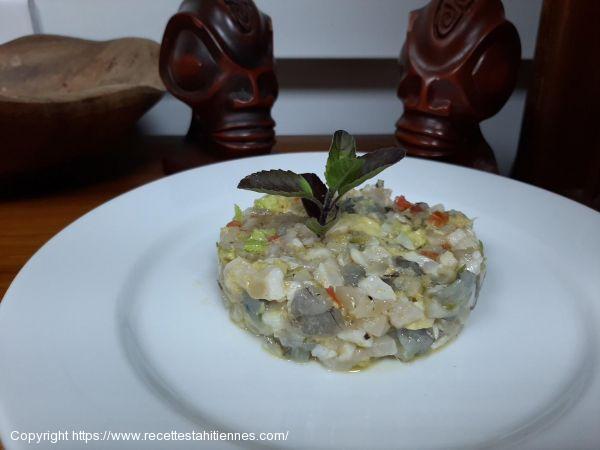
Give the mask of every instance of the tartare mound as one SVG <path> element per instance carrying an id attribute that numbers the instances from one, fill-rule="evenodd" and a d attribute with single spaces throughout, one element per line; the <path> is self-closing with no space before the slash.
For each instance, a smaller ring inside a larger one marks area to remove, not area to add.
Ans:
<path id="1" fill-rule="evenodd" d="M 408 361 L 437 349 L 458 335 L 475 304 L 485 272 L 485 260 L 481 243 L 473 232 L 472 221 L 461 212 L 421 203 L 411 203 L 402 196 L 393 199 L 381 181 L 375 185 L 351 191 L 340 201 L 338 219 L 322 238 L 306 227 L 307 216 L 300 199 L 267 195 L 255 201 L 254 206 L 243 211 L 236 206 L 236 217 L 221 230 L 218 246 L 219 278 L 224 300 L 233 322 L 263 338 L 269 350 L 281 357 L 299 361 L 317 360 L 330 369 L 350 370 L 364 367 L 375 360 L 387 357 Z"/>

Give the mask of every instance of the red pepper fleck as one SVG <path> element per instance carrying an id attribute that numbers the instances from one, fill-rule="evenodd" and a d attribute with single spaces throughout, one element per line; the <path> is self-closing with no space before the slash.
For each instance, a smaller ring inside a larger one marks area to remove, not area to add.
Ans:
<path id="1" fill-rule="evenodd" d="M 331 287 L 326 288 L 326 290 L 329 295 L 336 304 L 340 307 L 342 307 L 342 303 L 341 302 L 337 297 L 333 286 L 329 286 Z"/>
<path id="2" fill-rule="evenodd" d="M 230 222 L 225 226 L 228 227 L 241 227 L 241 223 L 238 221 L 234 220 Z"/>
<path id="3" fill-rule="evenodd" d="M 428 221 L 428 222 L 437 227 L 440 228 L 444 226 L 448 223 L 449 219 L 449 215 L 447 213 L 439 211 L 435 211 L 429 216 Z"/>
<path id="4" fill-rule="evenodd" d="M 279 240 L 280 236 L 276 235 L 275 235 L 268 237 L 268 241 L 271 242 L 278 240 Z"/>
<path id="5" fill-rule="evenodd" d="M 413 204 L 406 200 L 407 199 L 403 196 L 399 196 L 395 198 L 395 204 L 398 209 L 398 210 L 403 211 L 413 206 Z"/>
<path id="6" fill-rule="evenodd" d="M 450 250 L 451 249 L 451 245 L 447 242 L 443 242 L 445 243 L 442 243 L 441 247 L 446 250 Z"/>
<path id="7" fill-rule="evenodd" d="M 415 214 L 424 211 L 424 210 L 419 204 L 411 206 L 410 211 Z"/>
<path id="8" fill-rule="evenodd" d="M 422 255 L 427 257 L 433 260 L 437 260 L 439 258 L 439 254 L 435 252 L 431 251 L 424 250 L 420 252 L 421 254 Z"/>

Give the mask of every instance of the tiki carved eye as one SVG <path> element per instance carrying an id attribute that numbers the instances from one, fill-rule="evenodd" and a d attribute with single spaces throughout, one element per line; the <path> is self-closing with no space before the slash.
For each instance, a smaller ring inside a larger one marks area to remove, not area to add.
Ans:
<path id="1" fill-rule="evenodd" d="M 177 37 L 176 41 L 171 59 L 170 69 L 172 78 L 179 88 L 188 92 L 205 90 L 210 88 L 215 81 L 219 72 L 219 68 L 213 57 L 200 37 L 191 30 L 182 30 Z"/>

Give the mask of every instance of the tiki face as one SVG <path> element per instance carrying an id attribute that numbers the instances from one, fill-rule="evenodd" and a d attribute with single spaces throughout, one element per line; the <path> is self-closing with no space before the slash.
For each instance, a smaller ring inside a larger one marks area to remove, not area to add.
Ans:
<path id="1" fill-rule="evenodd" d="M 218 152 L 230 156 L 236 156 L 269 152 L 274 144 L 274 122 L 271 116 L 271 109 L 278 95 L 278 83 L 274 72 L 272 28 L 270 18 L 259 11 L 251 0 L 187 0 L 181 5 L 179 13 L 172 17 L 166 29 L 161 50 L 160 69 L 164 83 L 173 95 L 190 106 L 193 111 L 193 119 L 189 137 Z"/>
<path id="2" fill-rule="evenodd" d="M 463 127 L 475 124 L 495 114 L 507 100 L 515 86 L 518 66 L 520 59 L 520 42 L 516 30 L 512 24 L 506 21 L 500 0 L 434 0 L 425 7 L 411 13 L 407 38 L 399 59 L 401 79 L 397 93 L 404 103 L 405 113 L 397 124 L 397 135 L 400 141 L 441 153 L 451 153 L 458 144 Z"/>

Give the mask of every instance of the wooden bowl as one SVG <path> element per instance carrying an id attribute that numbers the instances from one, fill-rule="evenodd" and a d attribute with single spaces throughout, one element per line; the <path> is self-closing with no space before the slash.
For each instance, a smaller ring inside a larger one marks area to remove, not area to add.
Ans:
<path id="1" fill-rule="evenodd" d="M 146 39 L 130 38 L 99 42 L 49 35 L 32 35 L 0 45 L 0 181 L 66 164 L 71 160 L 91 157 L 110 150 L 111 143 L 130 130 L 140 117 L 160 99 L 165 91 L 158 72 L 159 44 Z"/>

